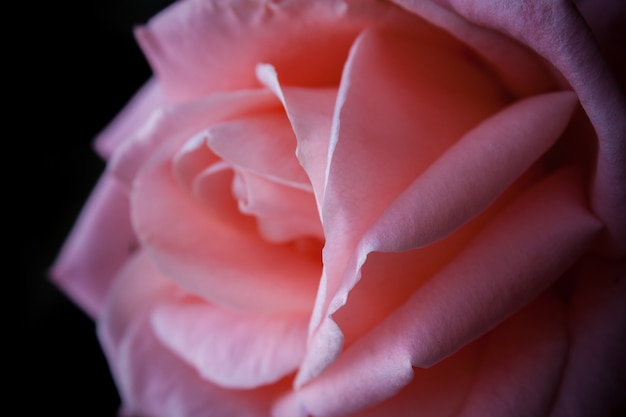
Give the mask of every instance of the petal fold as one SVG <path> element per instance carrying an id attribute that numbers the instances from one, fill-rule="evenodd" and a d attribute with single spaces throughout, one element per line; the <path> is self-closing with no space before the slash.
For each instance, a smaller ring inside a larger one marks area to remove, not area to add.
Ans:
<path id="1" fill-rule="evenodd" d="M 222 388 L 202 379 L 194 368 L 190 366 L 165 347 L 154 333 L 151 321 L 154 309 L 162 303 L 174 300 L 180 293 L 179 289 L 157 271 L 144 252 L 139 252 L 120 270 L 107 302 L 103 316 L 98 323 L 98 334 L 109 362 L 123 402 L 121 414 L 160 417 L 184 416 L 189 417 L 202 417 L 208 415 L 222 417 L 238 416 L 263 417 L 268 414 L 270 402 L 286 388 L 276 385 L 253 391 L 235 391 Z"/>
<path id="2" fill-rule="evenodd" d="M 268 312 L 279 312 L 310 311 L 321 268 L 319 261 L 314 261 L 298 252 L 291 244 L 271 244 L 258 235 L 256 229 L 249 228 L 249 222 L 224 222 L 223 217 L 214 215 L 218 210 L 212 212 L 199 205 L 177 180 L 172 172 L 171 159 L 167 154 L 143 167 L 136 179 L 131 197 L 131 208 L 133 223 L 141 242 L 161 272 L 184 288 L 214 304 L 244 311 Z M 230 178 L 219 169 L 212 174 L 219 176 L 220 184 L 207 182 L 213 175 L 206 177 L 203 182 L 212 190 L 221 194 L 212 195 L 215 203 L 221 206 L 235 201 L 230 191 Z M 244 218 L 235 211 L 234 216 Z M 212 203 L 207 199 L 204 204 Z"/>

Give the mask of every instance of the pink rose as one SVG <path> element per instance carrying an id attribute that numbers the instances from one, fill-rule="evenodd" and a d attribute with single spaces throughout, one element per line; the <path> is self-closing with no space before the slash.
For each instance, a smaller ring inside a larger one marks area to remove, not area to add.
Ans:
<path id="1" fill-rule="evenodd" d="M 626 43 L 617 43 L 622 26 L 610 24 L 626 15 L 623 1 L 579 5 L 594 33 L 570 1 L 438 0 L 357 1 L 237 1 L 184 0 L 168 8 L 135 34 L 156 74 L 95 143 L 109 165 L 54 267 L 54 279 L 98 322 L 98 334 L 120 391 L 125 416 L 561 416 L 614 416 L 624 407 L 626 311 L 626 186 L 626 103 L 620 87 Z"/>

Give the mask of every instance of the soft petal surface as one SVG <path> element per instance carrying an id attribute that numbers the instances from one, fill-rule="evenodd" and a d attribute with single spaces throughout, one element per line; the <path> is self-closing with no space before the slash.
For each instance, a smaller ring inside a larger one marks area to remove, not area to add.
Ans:
<path id="1" fill-rule="evenodd" d="M 129 199 L 125 187 L 115 178 L 105 173 L 98 183 L 67 241 L 52 270 L 52 277 L 81 307 L 93 317 L 99 317 L 114 277 L 119 269 L 137 246 L 137 239 L 131 225 L 129 210 Z"/>
<path id="2" fill-rule="evenodd" d="M 219 94 L 194 101 L 164 106 L 153 111 L 147 119 L 116 151 L 108 165 L 108 169 L 125 182 L 130 185 L 138 171 L 160 148 L 165 147 L 162 152 L 169 152 L 174 153 L 186 141 L 211 124 L 247 115 L 251 112 L 261 112 L 274 107 L 278 104 L 274 97 L 268 91 L 254 90 Z"/>
<path id="3" fill-rule="evenodd" d="M 383 30 L 369 30 L 359 37 L 352 50 L 344 71 L 334 118 L 322 216 L 327 242 L 324 253 L 328 296 L 321 295 L 313 321 L 319 320 L 331 297 L 338 287 L 344 270 L 358 241 L 367 228 L 397 196 L 450 145 L 481 120 L 498 110 L 506 102 L 502 90 L 471 60 L 459 55 L 460 46 L 438 33 L 408 33 Z"/>
<path id="4" fill-rule="evenodd" d="M 297 139 L 296 155 L 307 174 L 315 192 L 318 206 L 321 213 L 321 205 L 324 199 L 325 176 L 327 171 L 329 143 L 331 132 L 332 117 L 337 96 L 337 90 L 333 88 L 308 88 L 286 87 L 280 84 L 275 68 L 268 64 L 257 65 L 257 75 L 260 81 L 268 87 L 281 100 Z"/>
<path id="5" fill-rule="evenodd" d="M 547 415 L 560 383 L 567 356 L 568 337 L 564 308 L 561 301 L 550 291 L 548 292 L 530 305 L 501 324 L 481 340 L 482 346 L 481 358 L 475 371 L 473 383 L 460 412 L 454 417 L 495 416 L 503 416 L 518 417 Z"/>
<path id="6" fill-rule="evenodd" d="M 136 35 L 155 72 L 162 81 L 168 97 L 177 100 L 194 98 L 219 91 L 259 87 L 255 72 L 256 65 L 261 62 L 273 64 L 284 77 L 283 82 L 293 85 L 336 85 L 350 45 L 360 30 L 383 17 L 391 7 L 377 2 L 348 2 L 329 0 L 310 2 L 291 2 L 238 0 L 230 2 L 192 0 L 174 4 L 165 12 L 152 19 L 147 26 L 137 29 Z"/>
<path id="7" fill-rule="evenodd" d="M 216 216 L 195 202 L 174 176 L 170 160 L 168 154 L 143 167 L 135 181 L 135 187 L 131 200 L 132 217 L 134 226 L 143 245 L 161 272 L 191 292 L 217 305 L 245 311 L 268 312 L 310 311 L 320 272 L 320 264 L 301 254 L 290 245 L 273 245 L 262 239 L 254 229 L 247 228 L 245 223 L 224 223 L 221 217 Z M 229 190 L 229 178 L 220 175 L 222 183 L 221 191 L 226 194 L 215 195 L 214 200 L 219 204 L 234 200 Z M 219 190 L 215 183 L 212 190 Z"/>
<path id="8" fill-rule="evenodd" d="M 351 347 L 353 354 L 346 354 L 350 361 L 358 361 L 357 356 L 366 355 L 368 351 L 395 352 L 393 360 L 391 356 L 385 360 L 390 362 L 388 372 L 399 373 L 408 363 L 422 367 L 431 366 L 496 325 L 502 318 L 521 308 L 542 292 L 581 256 L 601 229 L 601 225 L 586 209 L 579 179 L 567 170 L 550 177 L 528 191 L 479 234 L 455 259 L 414 293 L 406 303 L 391 314 L 382 324 L 359 340 Z M 313 350 L 305 359 L 299 382 L 308 380 L 305 372 L 318 371 L 328 365 L 328 352 Z M 334 332 L 336 325 L 330 318 L 322 322 L 313 339 L 314 347 L 333 343 L 337 336 Z M 415 321 L 415 317 L 420 317 L 419 326 Z"/>
<path id="9" fill-rule="evenodd" d="M 156 309 L 152 321 L 156 334 L 163 344 L 171 349 L 199 372 L 202 377 L 224 388 L 249 389 L 273 383 L 296 370 L 304 353 L 306 340 L 308 317 L 304 315 L 247 315 L 212 306 L 202 301 L 183 300 L 160 305 Z"/>
<path id="10" fill-rule="evenodd" d="M 273 386 L 257 391 L 238 391 L 226 390 L 200 378 L 197 371 L 183 362 L 163 345 L 153 331 L 151 317 L 156 306 L 177 296 L 179 290 L 155 270 L 146 254 L 140 251 L 123 268 L 117 278 L 102 319 L 98 325 L 98 333 L 118 384 L 123 402 L 122 415 L 161 417 L 199 417 L 209 415 L 219 417 L 233 416 L 260 417 L 266 416 L 272 398 L 284 388 Z"/>
<path id="11" fill-rule="evenodd" d="M 571 92 L 559 92 L 534 97 L 518 102 L 483 122 L 453 145 L 399 196 L 367 232 L 362 242 L 379 251 L 400 251 L 423 246 L 444 237 L 484 210 L 509 186 L 553 145 L 565 130 L 577 103 L 575 95 Z"/>
<path id="12" fill-rule="evenodd" d="M 481 27 L 502 31 L 527 45 L 546 59 L 559 70 L 577 94 L 582 105 L 596 130 L 598 138 L 598 153 L 591 200 L 593 209 L 607 226 L 607 248 L 616 255 L 626 255 L 626 221 L 622 211 L 626 204 L 626 189 L 623 185 L 623 180 L 626 176 L 626 129 L 626 98 L 600 51 L 592 33 L 574 5 L 568 1 L 520 1 L 492 0 L 477 2 L 466 0 L 436 0 L 441 4 Z M 419 14 L 419 2 L 412 0 L 396 0 L 397 3 Z"/>

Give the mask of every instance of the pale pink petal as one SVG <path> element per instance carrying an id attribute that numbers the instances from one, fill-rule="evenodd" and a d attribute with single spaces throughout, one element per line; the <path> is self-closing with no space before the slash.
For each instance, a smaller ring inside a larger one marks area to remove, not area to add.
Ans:
<path id="1" fill-rule="evenodd" d="M 153 327 L 160 341 L 197 370 L 202 377 L 224 388 L 243 389 L 255 388 L 275 382 L 296 370 L 304 353 L 306 343 L 308 318 L 307 314 L 297 315 L 251 315 L 238 313 L 212 306 L 202 301 L 190 301 L 184 299 L 158 306 L 152 318 Z"/>
<path id="2" fill-rule="evenodd" d="M 147 26 L 136 30 L 136 35 L 156 74 L 163 84 L 168 96 L 175 100 L 195 98 L 220 91 L 259 87 L 255 74 L 256 63 L 265 62 L 275 65 L 285 83 L 295 85 L 336 85 L 350 45 L 360 30 L 383 16 L 390 7 L 381 3 L 367 2 L 346 3 L 332 0 L 309 2 L 258 2 L 239 0 L 226 3 L 216 1 L 191 0 L 177 3 L 150 21 Z"/>
<path id="3" fill-rule="evenodd" d="M 503 32 L 524 43 L 545 58 L 559 70 L 577 94 L 598 135 L 598 153 L 590 203 L 594 211 L 607 226 L 608 245 L 606 249 L 617 255 L 624 255 L 626 251 L 626 217 L 622 214 L 626 203 L 626 188 L 622 185 L 626 174 L 626 116 L 626 98 L 600 51 L 592 33 L 572 2 L 543 0 L 539 1 L 525 1 L 487 0 L 478 2 L 466 0 L 437 0 L 475 24 Z M 409 0 L 400 2 L 411 10 L 417 3 Z"/>
<path id="4" fill-rule="evenodd" d="M 364 362 L 373 363 L 368 356 L 372 352 L 390 353 L 383 362 L 388 368 L 372 369 L 372 373 L 388 375 L 383 381 L 394 375 L 406 377 L 409 364 L 421 367 L 431 366 L 498 324 L 503 318 L 521 308 L 540 294 L 581 256 L 601 229 L 601 225 L 586 209 L 580 181 L 568 170 L 556 174 L 533 187 L 485 228 L 458 256 L 412 295 L 407 302 L 397 309 L 380 325 L 353 344 L 335 363 L 340 363 L 343 358 L 365 367 Z M 298 383 L 320 371 L 319 363 L 324 364 L 326 351 L 307 354 Z M 331 319 L 322 321 L 311 343 L 334 343 L 332 331 L 337 326 Z"/>
<path id="5" fill-rule="evenodd" d="M 591 259 L 584 262 L 573 275 L 574 283 L 571 294 L 569 314 L 569 327 L 571 342 L 567 364 L 556 400 L 550 417 L 621 416 L 626 408 L 626 357 L 623 352 L 626 345 L 626 264 L 622 261 L 608 261 L 604 259 Z"/>
<path id="6" fill-rule="evenodd" d="M 99 317 L 112 282 L 118 270 L 137 246 L 137 239 L 131 225 L 130 219 L 128 194 L 124 186 L 109 174 L 104 173 L 83 210 L 52 269 L 51 275 L 55 282 L 59 285 L 92 317 Z"/>
<path id="7" fill-rule="evenodd" d="M 408 250 L 439 240 L 458 228 L 485 209 L 512 183 L 548 150 L 564 132 L 577 105 L 576 96 L 571 92 L 559 92 L 534 97 L 518 102 L 485 121 L 471 131 L 450 148 L 402 193 L 385 211 L 368 230 L 362 242 L 368 249 L 387 252 Z"/>
<path id="8" fill-rule="evenodd" d="M 131 206 L 133 223 L 143 246 L 148 252 L 161 272 L 191 292 L 218 305 L 246 311 L 276 312 L 281 311 L 310 311 L 321 268 L 319 261 L 314 261 L 290 245 L 273 245 L 263 240 L 256 231 L 239 224 L 225 223 L 195 202 L 184 187 L 176 179 L 172 171 L 170 159 L 165 155 L 162 159 L 154 161 L 144 167 L 136 178 L 131 199 Z M 220 194 L 215 196 L 217 204 L 223 204 L 222 200 L 232 200 L 232 196 Z M 215 183 L 211 189 L 224 191 L 225 187 L 217 187 Z M 228 181 L 227 177 L 221 176 L 222 181 Z"/>
<path id="9" fill-rule="evenodd" d="M 259 391 L 236 391 L 224 389 L 202 379 L 196 371 L 163 345 L 154 333 L 150 322 L 155 306 L 172 299 L 179 291 L 174 285 L 159 274 L 151 264 L 149 258 L 141 251 L 129 261 L 120 272 L 107 303 L 104 316 L 98 324 L 98 333 L 118 386 L 123 402 L 122 414 L 156 417 L 182 416 L 187 417 L 201 417 L 209 415 L 219 417 L 243 416 L 258 417 L 266 416 L 273 397 L 286 388 L 279 386 L 272 386 Z"/>
<path id="10" fill-rule="evenodd" d="M 238 117 L 242 117 L 254 111 L 265 111 L 276 106 L 278 102 L 269 92 L 261 90 L 216 94 L 200 100 L 170 105 L 156 109 L 145 121 L 116 151 L 109 163 L 108 169 L 129 185 L 139 170 L 153 155 L 162 145 L 167 148 L 161 151 L 173 153 L 188 140 L 200 131 L 214 123 Z"/>
<path id="11" fill-rule="evenodd" d="M 94 145 L 97 150 L 104 159 L 109 159 L 118 147 L 131 137 L 134 133 L 145 121 L 152 112 L 158 108 L 166 104 L 161 87 L 155 78 L 150 78 L 118 114 L 115 118 L 98 136 L 95 141 Z"/>

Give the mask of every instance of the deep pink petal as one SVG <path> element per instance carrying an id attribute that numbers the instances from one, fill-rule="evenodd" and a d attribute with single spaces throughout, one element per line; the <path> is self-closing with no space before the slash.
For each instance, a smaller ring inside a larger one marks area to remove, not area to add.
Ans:
<path id="1" fill-rule="evenodd" d="M 152 323 L 157 336 L 163 344 L 196 369 L 202 377 L 224 388 L 243 389 L 255 388 L 275 382 L 296 370 L 304 353 L 306 343 L 308 315 L 251 315 L 238 313 L 212 306 L 202 301 L 190 301 L 185 299 L 158 306 L 152 318 Z"/>
<path id="2" fill-rule="evenodd" d="M 131 225 L 128 194 L 124 186 L 106 172 L 101 178 L 73 229 L 52 269 L 52 277 L 81 307 L 93 317 L 99 317 L 112 282 L 118 270 L 137 246 L 137 239 Z"/>
<path id="3" fill-rule="evenodd" d="M 171 301 L 179 291 L 174 285 L 158 273 L 144 253 L 140 252 L 127 263 L 121 271 L 112 290 L 102 319 L 98 324 L 98 333 L 118 386 L 123 402 L 123 415 L 134 415 L 156 417 L 170 417 L 174 416 L 199 417 L 209 415 L 219 417 L 238 415 L 266 417 L 272 397 L 285 388 L 272 386 L 260 391 L 235 391 L 222 388 L 202 379 L 197 372 L 163 345 L 153 332 L 151 320 L 155 308 L 163 302 Z"/>
<path id="4" fill-rule="evenodd" d="M 261 312 L 292 311 L 310 311 L 320 272 L 320 263 L 298 252 L 292 245 L 273 245 L 262 239 L 254 229 L 249 229 L 245 223 L 226 223 L 194 201 L 188 192 L 173 175 L 170 158 L 166 155 L 144 166 L 137 177 L 131 199 L 132 219 L 139 238 L 161 272 L 191 292 L 216 304 L 240 310 Z M 225 201 L 234 201 L 225 182 L 221 188 L 213 183 L 212 189 L 221 192 L 213 198 L 220 206 Z M 230 181 L 227 177 L 220 175 L 220 181 Z"/>

